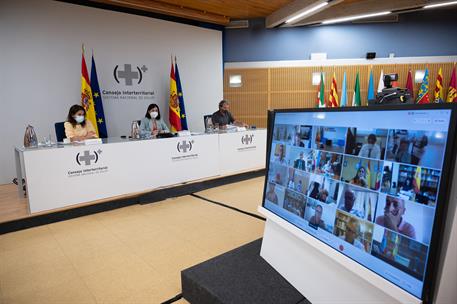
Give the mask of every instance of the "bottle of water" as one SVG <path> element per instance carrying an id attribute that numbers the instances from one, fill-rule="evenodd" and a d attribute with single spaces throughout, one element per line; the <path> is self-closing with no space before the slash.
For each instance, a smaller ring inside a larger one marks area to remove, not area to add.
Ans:
<path id="1" fill-rule="evenodd" d="M 28 147 L 26 148 L 32 147 L 36 147 L 38 146 L 38 142 L 36 134 L 33 127 L 30 125 L 29 124 L 26 128 L 24 136 L 24 147 Z"/>
<path id="2" fill-rule="evenodd" d="M 132 122 L 131 129 L 131 138 L 134 139 L 140 139 L 140 133 L 138 121 L 136 121 L 136 120 Z"/>

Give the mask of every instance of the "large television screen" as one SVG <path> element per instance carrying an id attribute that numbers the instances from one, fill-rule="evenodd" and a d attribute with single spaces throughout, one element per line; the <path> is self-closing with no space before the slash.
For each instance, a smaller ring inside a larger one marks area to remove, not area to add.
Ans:
<path id="1" fill-rule="evenodd" d="M 453 105 L 413 106 L 330 109 L 275 110 L 271 126 L 263 206 L 267 209 L 321 241 L 335 249 L 336 254 L 343 254 L 418 298 L 423 299 L 423 293 L 432 276 L 442 232 L 450 179 L 450 171 L 453 165 L 453 154 L 455 118 Z"/>

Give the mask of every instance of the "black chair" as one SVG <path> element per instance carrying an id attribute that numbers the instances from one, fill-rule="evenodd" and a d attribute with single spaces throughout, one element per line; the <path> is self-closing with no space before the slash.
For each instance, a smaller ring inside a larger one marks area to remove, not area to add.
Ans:
<path id="1" fill-rule="evenodd" d="M 205 130 L 206 130 L 211 127 L 213 127 L 212 119 L 212 115 L 204 115 L 204 124 Z"/>
<path id="2" fill-rule="evenodd" d="M 63 139 L 66 138 L 64 124 L 64 122 L 58 122 L 56 123 L 55 124 L 55 129 L 57 142 L 63 142 Z"/>

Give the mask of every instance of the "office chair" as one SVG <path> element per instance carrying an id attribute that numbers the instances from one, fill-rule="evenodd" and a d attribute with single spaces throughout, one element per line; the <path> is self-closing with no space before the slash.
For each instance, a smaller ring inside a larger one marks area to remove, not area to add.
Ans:
<path id="1" fill-rule="evenodd" d="M 64 124 L 64 122 L 56 122 L 55 125 L 55 129 L 57 142 L 63 142 L 63 139 L 66 138 Z"/>

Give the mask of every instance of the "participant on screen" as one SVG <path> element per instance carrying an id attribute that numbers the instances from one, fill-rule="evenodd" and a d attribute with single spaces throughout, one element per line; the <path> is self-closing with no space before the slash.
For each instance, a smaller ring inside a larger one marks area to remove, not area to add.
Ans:
<path id="1" fill-rule="evenodd" d="M 315 174 L 311 174 L 310 179 L 309 185 L 307 193 L 308 197 L 319 201 L 326 204 L 336 204 L 338 198 L 340 183 L 330 178 Z"/>
<path id="2" fill-rule="evenodd" d="M 391 195 L 400 197 L 411 201 L 415 201 L 424 205 L 435 206 L 437 198 L 438 188 L 441 175 L 441 171 L 439 170 L 425 168 L 389 162 L 385 161 L 384 164 L 384 173 L 381 191 Z"/>
<path id="3" fill-rule="evenodd" d="M 432 168 L 441 169 L 444 155 L 445 144 L 447 136 L 447 132 L 407 130 L 402 129 L 400 130 L 390 130 L 387 146 L 386 160 Z"/>
<path id="4" fill-rule="evenodd" d="M 366 252 L 370 252 L 373 233 L 374 228 L 372 223 L 361 220 L 344 212 L 337 210 L 336 215 L 335 221 L 334 234 L 341 239 L 355 247 Z"/>
<path id="5" fill-rule="evenodd" d="M 383 169 L 381 161 L 374 160 L 358 157 L 349 156 L 345 156 L 344 159 L 341 177 L 341 179 L 347 183 L 374 190 L 379 190 L 380 186 L 381 186 L 382 172 Z"/>
<path id="6" fill-rule="evenodd" d="M 333 230 L 335 219 L 335 214 L 336 210 L 335 205 L 331 205 L 323 204 L 320 202 L 313 199 L 308 198 L 306 203 L 305 214 L 304 218 L 308 221 L 308 225 L 314 229 L 319 229 L 317 228 L 323 229 L 333 234 Z"/>
<path id="7" fill-rule="evenodd" d="M 317 151 L 316 158 L 316 167 L 314 172 L 320 174 L 339 180 L 341 172 L 342 164 L 342 158 L 343 158 L 341 154 L 332 153 L 323 151 Z"/>
<path id="8" fill-rule="evenodd" d="M 339 127 L 325 127 L 321 126 L 319 127 L 314 127 L 312 132 L 315 132 L 314 140 L 312 148 L 334 152 L 343 153 L 345 145 L 346 139 L 347 128 Z"/>
<path id="9" fill-rule="evenodd" d="M 384 159 L 385 150 L 387 139 L 387 135 L 388 131 L 384 129 L 370 129 L 352 128 L 348 128 L 346 144 L 345 153 L 362 157 L 366 158 L 377 159 Z"/>
<path id="10" fill-rule="evenodd" d="M 294 191 L 288 190 L 286 189 L 284 200 L 283 208 L 288 211 L 302 218 L 304 217 L 304 213 L 306 201 L 305 196 L 301 194 Z"/>
<path id="11" fill-rule="evenodd" d="M 339 209 L 348 213 L 369 221 L 374 221 L 374 216 L 375 210 L 378 198 L 378 194 L 374 192 L 364 189 L 358 187 L 354 187 L 349 185 L 345 185 L 340 192 L 339 198 L 338 209 Z"/>
<path id="12" fill-rule="evenodd" d="M 274 145 L 274 153 L 272 153 L 272 160 L 277 163 L 285 165 L 287 164 L 286 153 L 286 148 L 285 144 L 279 143 L 275 144 Z"/>
<path id="13" fill-rule="evenodd" d="M 310 149 L 304 149 L 296 147 L 290 147 L 289 154 L 288 152 L 287 162 L 296 169 L 307 172 L 313 172 L 315 167 L 315 154 L 317 151 Z"/>
<path id="14" fill-rule="evenodd" d="M 269 174 L 268 180 L 269 180 L 277 184 L 284 186 L 286 185 L 287 171 L 287 167 L 283 165 L 276 163 L 270 163 Z"/>

